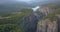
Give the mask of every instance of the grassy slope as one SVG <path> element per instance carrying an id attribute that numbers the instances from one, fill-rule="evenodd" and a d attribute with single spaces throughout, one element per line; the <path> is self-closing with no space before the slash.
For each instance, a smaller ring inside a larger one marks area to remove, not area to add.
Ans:
<path id="1" fill-rule="evenodd" d="M 13 31 L 13 32 L 17 32 L 18 31 L 18 32 L 23 32 L 22 26 L 18 25 L 18 23 L 17 22 L 21 22 L 17 20 L 21 20 L 22 18 L 26 17 L 32 13 L 32 10 L 31 9 L 22 9 L 20 12 L 14 12 L 10 14 L 7 14 L 0 17 L 3 17 L 3 19 L 0 19 L 0 32 L 2 31 L 2 32 L 8 32 L 8 31 L 12 32 Z M 9 17 L 9 18 L 4 18 L 4 17 Z M 7 31 L 5 31 L 7 29 Z M 9 30 L 10 28 L 11 30 Z M 5 30 L 4 29 L 5 29 Z"/>

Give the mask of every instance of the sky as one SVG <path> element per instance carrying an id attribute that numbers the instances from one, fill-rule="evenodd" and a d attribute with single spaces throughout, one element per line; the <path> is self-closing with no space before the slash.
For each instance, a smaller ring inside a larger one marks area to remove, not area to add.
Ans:
<path id="1" fill-rule="evenodd" d="M 49 1 L 55 1 L 55 0 L 0 0 L 0 2 L 11 2 L 9 1 L 14 2 L 14 1 L 21 2 L 19 1 L 24 2 L 38 2 Z M 56 0 L 57 1 L 60 1 L 60 0 Z"/>
<path id="2" fill-rule="evenodd" d="M 49 1 L 60 1 L 60 0 L 15 0 L 18 1 L 29 2 L 37 2 L 40 1 L 38 2 Z"/>
<path id="3" fill-rule="evenodd" d="M 3 3 L 7 3 L 12 2 L 10 3 L 15 2 L 21 2 L 32 3 L 39 2 L 50 1 L 60 1 L 60 0 L 0 0 L 0 4 Z"/>
<path id="4" fill-rule="evenodd" d="M 10 3 L 15 2 L 24 2 L 28 3 L 39 2 L 40 1 L 41 2 L 45 0 L 0 0 L 0 3 L 7 3 L 12 2 Z"/>

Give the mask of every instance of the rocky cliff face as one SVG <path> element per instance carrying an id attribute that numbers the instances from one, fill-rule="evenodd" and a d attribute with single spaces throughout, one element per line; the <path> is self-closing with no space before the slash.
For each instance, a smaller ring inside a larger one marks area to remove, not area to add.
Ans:
<path id="1" fill-rule="evenodd" d="M 57 21 L 55 21 L 51 22 L 50 20 L 46 19 L 44 20 L 42 20 L 38 22 L 37 27 L 37 32 L 57 32 Z"/>
<path id="2" fill-rule="evenodd" d="M 34 12 L 33 12 L 27 16 L 22 18 L 22 22 L 19 24 L 22 24 L 24 31 L 25 32 L 36 32 L 37 28 L 37 23 L 39 18 L 37 14 L 36 16 Z M 21 20 L 20 19 L 20 21 L 21 21 Z"/>
<path id="3" fill-rule="evenodd" d="M 60 25 L 59 27 L 60 23 L 60 9 L 53 6 L 52 7 L 50 6 L 51 7 L 46 6 L 42 6 L 44 7 L 41 7 L 39 11 L 42 13 L 46 15 L 47 16 L 45 16 L 41 19 L 39 21 L 37 25 L 37 32 L 58 32 L 56 31 L 60 32 L 59 29 L 60 31 Z"/>
<path id="4" fill-rule="evenodd" d="M 46 6 L 42 5 L 42 7 L 41 5 L 39 9 L 40 13 L 42 13 L 46 15 L 46 16 L 51 12 L 57 8 L 54 6 Z"/>
<path id="5" fill-rule="evenodd" d="M 23 27 L 25 32 L 35 32 L 37 28 L 37 23 L 38 19 L 37 16 L 34 15 L 34 14 L 30 14 L 32 15 L 26 17 L 24 23 Z"/>
<path id="6" fill-rule="evenodd" d="M 58 28 L 57 32 L 60 32 L 60 16 L 59 14 L 57 18 L 58 22 L 57 21 L 58 24 Z"/>

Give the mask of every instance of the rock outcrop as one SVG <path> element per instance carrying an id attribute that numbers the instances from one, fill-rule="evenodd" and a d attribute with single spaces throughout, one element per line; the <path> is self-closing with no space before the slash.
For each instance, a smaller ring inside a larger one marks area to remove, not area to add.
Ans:
<path id="1" fill-rule="evenodd" d="M 46 15 L 47 17 L 48 14 L 56 9 L 56 6 L 53 5 L 49 6 L 41 5 L 39 9 L 40 13 L 42 13 Z"/>
<path id="2" fill-rule="evenodd" d="M 37 32 L 57 32 L 57 21 L 55 21 L 51 22 L 50 20 L 46 19 L 44 20 L 42 20 L 38 22 L 37 27 Z"/>

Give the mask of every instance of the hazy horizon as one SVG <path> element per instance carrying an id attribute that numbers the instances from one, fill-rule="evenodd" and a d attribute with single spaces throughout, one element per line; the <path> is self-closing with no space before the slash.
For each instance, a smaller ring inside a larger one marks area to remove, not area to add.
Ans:
<path id="1" fill-rule="evenodd" d="M 16 2 L 24 2 L 28 3 L 39 2 L 43 2 L 48 1 L 46 2 L 51 1 L 60 1 L 60 0 L 0 0 L 0 3 L 6 3 L 13 2 L 11 3 Z"/>

